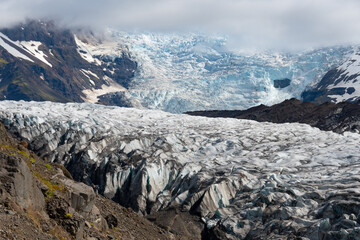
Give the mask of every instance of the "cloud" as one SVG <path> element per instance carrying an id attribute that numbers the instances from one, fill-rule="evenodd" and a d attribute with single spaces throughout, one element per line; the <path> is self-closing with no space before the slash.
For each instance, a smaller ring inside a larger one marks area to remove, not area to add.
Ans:
<path id="1" fill-rule="evenodd" d="M 29 18 L 50 18 L 68 26 L 81 27 L 91 27 L 97 29 L 102 29 L 106 27 L 111 27 L 123 30 L 166 31 L 198 31 L 225 34 L 229 36 L 233 46 L 238 48 L 285 49 L 295 49 L 353 43 L 360 43 L 360 1 L 356 0 L 221 0 L 104 0 L 100 1 L 88 0 L 0 0 L 0 26 L 7 26 Z"/>

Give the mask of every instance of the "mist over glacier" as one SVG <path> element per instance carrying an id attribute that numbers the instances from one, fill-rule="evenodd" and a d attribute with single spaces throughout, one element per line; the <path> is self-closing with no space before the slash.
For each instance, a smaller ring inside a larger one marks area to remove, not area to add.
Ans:
<path id="1" fill-rule="evenodd" d="M 105 1 L 83 0 L 74 1 L 68 0 L 2 0 L 0 7 L 0 27 L 7 27 L 12 24 L 18 23 L 27 19 L 52 19 L 66 26 L 74 27 L 98 29 L 102 30 L 106 27 L 112 27 L 125 31 L 130 31 L 136 29 L 154 32 L 170 32 L 177 31 L 190 32 L 194 30 L 202 30 L 208 33 L 221 33 L 231 35 L 233 44 L 238 48 L 277 49 L 305 49 L 310 47 L 329 46 L 340 44 L 356 43 L 360 42 L 359 10 L 360 4 L 359 0 L 319 0 L 315 1 L 309 0 L 242 0 L 238 1 L 230 0 L 219 1 L 213 0 L 189 0 L 175 1 L 157 0 L 149 1 L 145 0 L 129 1 L 103 0 Z"/>

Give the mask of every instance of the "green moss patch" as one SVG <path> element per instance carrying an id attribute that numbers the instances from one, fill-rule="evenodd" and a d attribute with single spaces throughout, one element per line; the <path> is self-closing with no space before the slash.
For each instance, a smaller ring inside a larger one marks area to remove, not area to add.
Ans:
<path id="1" fill-rule="evenodd" d="M 0 66 L 8 64 L 8 63 L 5 59 L 1 58 L 0 59 Z"/>

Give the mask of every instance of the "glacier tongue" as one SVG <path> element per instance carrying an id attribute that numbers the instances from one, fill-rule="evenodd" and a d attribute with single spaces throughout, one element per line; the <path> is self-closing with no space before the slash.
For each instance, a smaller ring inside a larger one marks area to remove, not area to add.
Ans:
<path id="1" fill-rule="evenodd" d="M 92 186 L 107 197 L 111 198 L 144 214 L 152 213 L 171 206 L 180 207 L 184 210 L 200 214 L 209 227 L 219 225 L 228 232 L 230 238 L 244 238 L 251 235 L 260 238 L 263 233 L 278 230 L 275 234 L 286 235 L 295 232 L 309 238 L 318 239 L 311 236 L 336 236 L 345 228 L 349 235 L 356 234 L 356 227 L 360 227 L 356 219 L 360 211 L 360 190 L 358 174 L 360 169 L 360 135 L 352 133 L 336 134 L 332 132 L 324 132 L 303 124 L 283 124 L 261 123 L 248 120 L 226 119 L 214 119 L 172 114 L 159 111 L 129 109 L 89 104 L 3 101 L 0 105 L 0 119 L 10 130 L 28 141 L 32 149 L 49 160 L 63 163 L 71 172 L 75 178 Z"/>

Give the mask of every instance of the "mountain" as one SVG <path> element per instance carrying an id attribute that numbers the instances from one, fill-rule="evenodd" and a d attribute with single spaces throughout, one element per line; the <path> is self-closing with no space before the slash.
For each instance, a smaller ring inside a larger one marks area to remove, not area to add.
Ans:
<path id="1" fill-rule="evenodd" d="M 127 209 L 95 193 L 91 187 L 73 180 L 71 175 L 62 165 L 50 163 L 37 156 L 33 152 L 28 150 L 26 142 L 13 139 L 6 131 L 4 126 L 0 124 L 0 225 L 0 239 L 39 239 L 43 240 L 66 239 L 147 239 L 184 239 L 184 236 L 178 236 L 160 228 L 134 213 L 131 209 Z"/>
<path id="2" fill-rule="evenodd" d="M 28 143 L 30 149 L 51 162 L 64 164 L 74 178 L 92 186 L 95 191 L 136 211 L 165 228 L 170 228 L 174 222 L 182 220 L 181 229 L 193 232 L 193 238 L 214 239 L 355 239 L 360 237 L 358 233 L 360 208 L 359 188 L 360 134 L 346 132 L 341 135 L 330 131 L 323 131 L 304 124 L 294 123 L 278 124 L 239 119 L 211 118 L 174 114 L 164 112 L 104 106 L 94 104 L 2 101 L 0 105 L 0 119 L 11 133 Z"/>
<path id="3" fill-rule="evenodd" d="M 123 91 L 127 81 L 133 77 L 137 64 L 124 52 L 119 53 L 116 57 L 110 58 L 107 56 L 96 56 L 89 58 L 84 58 L 85 51 L 79 50 L 77 43 L 81 41 L 71 30 L 58 27 L 53 22 L 31 21 L 26 23 L 12 28 L 0 30 L 0 99 L 21 100 L 28 100 L 66 102 L 72 102 L 97 101 L 96 96 L 102 93 L 118 91 Z M 86 34 L 88 41 L 93 40 L 91 33 Z"/>
<path id="4" fill-rule="evenodd" d="M 329 101 L 336 103 L 343 102 L 343 101 L 354 102 L 360 100 L 360 53 L 357 49 L 351 57 L 340 65 L 328 71 L 320 81 L 314 84 L 302 93 L 302 99 L 305 101 L 311 101 L 317 103 L 323 103 Z"/>
<path id="5" fill-rule="evenodd" d="M 300 98 L 307 85 L 319 81 L 327 71 L 339 65 L 355 50 L 351 47 L 340 47 L 324 48 L 296 53 L 256 53 L 248 54 L 228 49 L 227 37 L 190 33 L 186 34 L 144 33 L 126 33 L 110 29 L 98 34 L 87 30 L 67 29 L 59 27 L 54 22 L 38 21 L 30 21 L 8 29 L 0 29 L 0 99 L 69 102 L 87 102 L 130 107 L 158 109 L 174 113 L 197 110 L 230 109 L 245 109 L 261 104 L 271 105 L 292 97 Z"/>
<path id="6" fill-rule="evenodd" d="M 302 102 L 299 100 L 293 98 L 271 106 L 260 105 L 246 110 L 233 110 L 223 111 L 219 110 L 209 111 L 201 111 L 187 112 L 186 114 L 197 116 L 246 119 L 255 120 L 261 122 L 286 123 L 296 122 L 301 123 L 305 123 L 322 130 L 331 131 L 342 133 L 346 131 L 350 131 L 360 133 L 360 100 L 356 103 L 342 102 L 337 104 L 329 103 L 329 102 L 318 105 L 308 102 Z"/>

